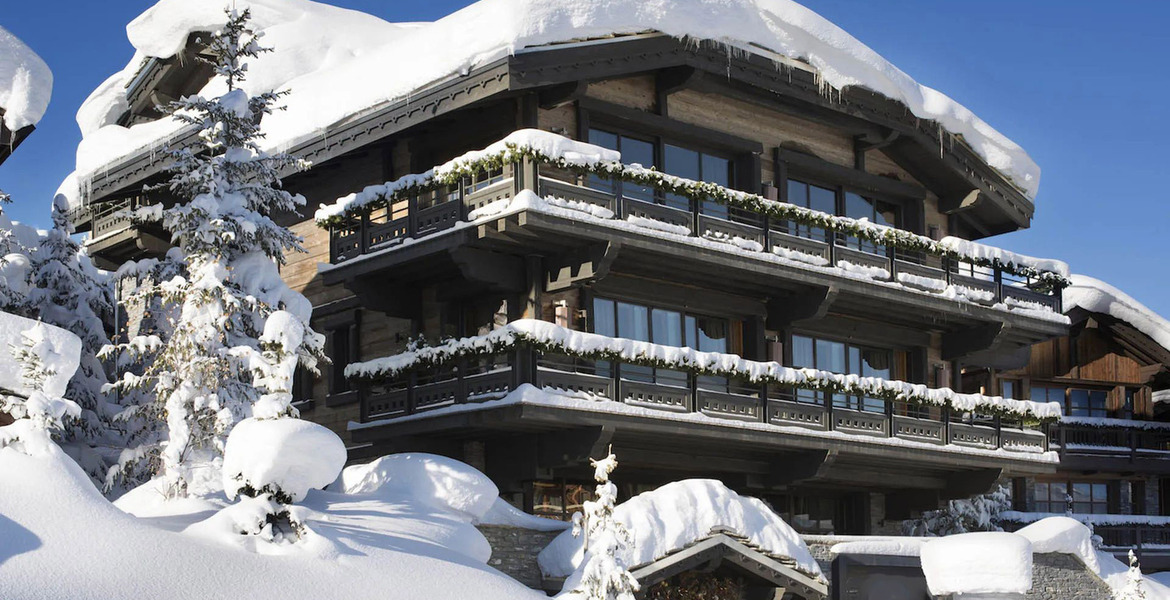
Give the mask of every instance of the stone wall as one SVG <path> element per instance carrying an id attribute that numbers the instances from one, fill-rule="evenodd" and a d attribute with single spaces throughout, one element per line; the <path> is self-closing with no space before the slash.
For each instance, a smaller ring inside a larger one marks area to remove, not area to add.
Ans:
<path id="1" fill-rule="evenodd" d="M 1098 577 L 1089 571 L 1078 558 L 1068 554 L 1047 553 L 1049 554 L 1033 554 L 1033 587 L 1025 598 L 1037 600 L 1110 600 L 1113 596 L 1110 588 Z"/>
<path id="2" fill-rule="evenodd" d="M 492 556 L 488 563 L 492 567 L 510 576 L 528 587 L 535 589 L 542 589 L 542 577 L 536 557 L 561 531 L 545 532 L 514 527 L 481 525 L 476 528 L 486 537 L 492 548 Z"/>

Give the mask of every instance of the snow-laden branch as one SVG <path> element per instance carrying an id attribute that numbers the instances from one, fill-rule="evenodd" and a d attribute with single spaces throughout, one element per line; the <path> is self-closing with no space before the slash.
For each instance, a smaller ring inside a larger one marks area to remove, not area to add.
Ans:
<path id="1" fill-rule="evenodd" d="M 874 223 L 867 220 L 834 215 L 711 183 L 671 175 L 638 164 L 624 165 L 618 152 L 542 130 L 521 129 L 484 149 L 470 152 L 420 174 L 412 174 L 350 194 L 318 209 L 315 214 L 316 223 L 323 228 L 343 225 L 347 220 L 404 198 L 458 183 L 463 178 L 494 170 L 524 159 L 583 175 L 619 180 L 653 188 L 699 201 L 711 201 L 768 216 L 780 222 L 793 222 L 913 252 L 922 252 L 963 261 L 979 266 L 999 268 L 1009 273 L 1064 287 L 1068 284 L 1068 266 L 1059 260 L 1036 258 L 958 238 L 947 237 L 940 241 L 907 231 Z"/>
<path id="2" fill-rule="evenodd" d="M 913 404 L 946 407 L 959 412 L 976 412 L 1033 420 L 1047 421 L 1059 418 L 1062 410 L 1059 402 L 1042 403 L 956 392 L 948 388 L 933 389 L 924 385 L 806 368 L 787 367 L 775 362 L 752 361 L 733 354 L 697 351 L 688 347 L 677 347 L 571 330 L 546 321 L 521 319 L 484 335 L 464 338 L 388 357 L 350 364 L 344 372 L 350 378 L 371 380 L 393 378 L 410 370 L 447 364 L 460 359 L 502 354 L 517 348 L 529 348 L 545 353 L 564 355 L 589 360 L 604 360 L 689 371 L 701 375 L 720 376 L 810 390 L 873 397 L 889 401 L 905 401 Z"/>

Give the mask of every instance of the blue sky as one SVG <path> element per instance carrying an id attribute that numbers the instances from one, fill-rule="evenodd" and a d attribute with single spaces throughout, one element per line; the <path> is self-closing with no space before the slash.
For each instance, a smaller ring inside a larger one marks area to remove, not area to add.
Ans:
<path id="1" fill-rule="evenodd" d="M 806 4 L 859 38 L 916 79 L 955 98 L 1025 148 L 1044 170 L 1032 229 L 990 239 L 990 243 L 1028 254 L 1064 259 L 1075 271 L 1107 280 L 1165 316 L 1170 316 L 1170 295 L 1166 280 L 1170 258 L 1170 189 L 1166 185 L 1165 141 L 1170 138 L 1170 70 L 1166 66 L 1170 3 L 1124 0 L 1107 4 L 1074 0 L 984 0 L 978 3 L 932 0 L 808 0 Z M 48 202 L 62 178 L 71 171 L 75 147 L 80 138 L 73 114 L 90 91 L 129 60 L 132 53 L 123 26 L 153 2 L 145 0 L 50 0 L 46 2 L 5 2 L 0 22 L 44 57 L 56 76 L 53 101 L 37 132 L 0 169 L 0 187 L 13 194 L 14 204 L 6 209 L 14 219 L 45 225 L 48 219 Z M 334 4 L 362 10 L 393 21 L 433 20 L 469 2 L 454 0 L 332 0 Z"/>

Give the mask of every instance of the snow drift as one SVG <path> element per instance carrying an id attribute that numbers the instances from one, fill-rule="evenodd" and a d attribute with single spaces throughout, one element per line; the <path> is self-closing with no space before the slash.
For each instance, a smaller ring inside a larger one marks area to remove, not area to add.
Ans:
<path id="1" fill-rule="evenodd" d="M 823 575 L 807 547 L 795 531 L 759 499 L 741 496 L 718 481 L 694 479 L 670 483 L 652 491 L 641 494 L 617 506 L 614 512 L 615 519 L 628 528 L 634 538 L 629 565 L 633 567 L 644 565 L 701 540 L 718 531 L 728 531 L 740 536 L 766 554 L 791 560 L 797 569 L 823 581 Z M 565 531 L 538 555 L 540 567 L 545 574 L 554 577 L 568 577 L 582 565 L 584 557 L 582 538 L 573 536 L 571 531 Z"/>
<path id="2" fill-rule="evenodd" d="M 921 563 L 930 592 L 936 596 L 975 594 L 1024 594 L 1032 588 L 1032 548 L 1028 539 L 1017 534 L 1000 532 L 975 532 L 934 539 L 921 547 Z"/>
<path id="3" fill-rule="evenodd" d="M 223 461 L 223 480 L 224 490 L 228 497 L 234 499 L 245 486 L 257 491 L 267 488 L 284 492 L 295 502 L 303 498 L 310 489 L 322 489 L 334 481 L 345 465 L 347 453 L 343 442 L 335 433 L 316 423 L 295 418 L 265 419 L 248 418 L 233 426 L 225 447 Z"/>
<path id="4" fill-rule="evenodd" d="M 250 94 L 288 88 L 287 109 L 264 119 L 265 150 L 288 148 L 322 134 L 329 126 L 410 94 L 416 90 L 504 56 L 550 44 L 584 38 L 655 31 L 678 38 L 715 40 L 737 50 L 781 60 L 794 59 L 811 65 L 825 84 L 837 89 L 858 85 L 904 103 L 915 116 L 938 121 L 948 132 L 961 137 L 992 166 L 1003 173 L 1032 198 L 1039 185 L 1039 168 L 1023 149 L 946 95 L 920 84 L 834 24 L 790 0 L 622 0 L 583 2 L 576 0 L 482 0 L 431 24 L 391 24 L 370 16 L 304 0 L 252 0 L 238 5 L 252 7 L 256 25 L 276 51 L 257 59 L 248 72 L 258 74 L 243 85 Z M 123 128 L 114 123 L 127 106 L 126 87 L 147 57 L 167 58 L 181 48 L 190 33 L 209 30 L 223 20 L 214 3 L 162 0 L 128 25 L 128 37 L 137 50 L 128 66 L 99 86 L 77 113 L 84 138 L 78 149 L 76 168 L 82 179 L 119 158 L 161 144 L 180 130 L 180 124 L 170 119 Z M 204 96 L 217 93 L 222 84 L 213 80 L 203 91 Z M 63 193 L 76 198 L 77 190 L 62 189 Z"/>

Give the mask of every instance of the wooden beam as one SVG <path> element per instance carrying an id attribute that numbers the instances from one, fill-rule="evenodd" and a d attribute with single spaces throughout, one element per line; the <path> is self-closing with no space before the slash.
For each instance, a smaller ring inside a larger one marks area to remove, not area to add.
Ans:
<path id="1" fill-rule="evenodd" d="M 982 202 L 985 197 L 980 190 L 976 188 L 964 193 L 961 192 L 944 195 L 939 197 L 939 211 L 945 214 L 954 214 L 970 210 L 978 207 Z"/>
<path id="2" fill-rule="evenodd" d="M 614 436 L 615 428 L 611 426 L 590 426 L 540 434 L 537 439 L 538 465 L 543 468 L 560 468 L 588 464 L 589 458 L 603 458 Z"/>
<path id="3" fill-rule="evenodd" d="M 964 330 L 943 334 L 942 345 L 942 359 L 947 361 L 961 359 L 973 353 L 989 349 L 1002 342 L 1011 327 L 1007 322 L 996 322 L 978 325 Z"/>
<path id="4" fill-rule="evenodd" d="M 835 286 L 827 286 L 813 289 L 804 294 L 786 296 L 769 300 L 767 304 L 767 318 L 766 325 L 768 329 L 779 330 L 786 328 L 795 322 L 810 319 L 819 319 L 824 317 L 839 294 L 839 289 Z"/>
<path id="5" fill-rule="evenodd" d="M 768 475 L 767 484 L 774 487 L 794 484 L 809 480 L 822 479 L 839 459 L 839 450 L 818 450 L 805 452 L 787 456 L 773 465 L 772 472 Z"/>
<path id="6" fill-rule="evenodd" d="M 588 86 L 588 82 L 584 80 L 579 80 L 557 85 L 541 90 L 539 94 L 539 106 L 543 109 L 553 109 L 576 101 L 582 97 L 587 93 Z"/>
<path id="7" fill-rule="evenodd" d="M 1003 473 L 1003 468 L 988 468 L 979 470 L 954 473 L 947 476 L 947 485 L 940 493 L 941 498 L 945 500 L 962 499 L 988 492 Z"/>
<path id="8" fill-rule="evenodd" d="M 449 250 L 449 255 L 458 268 L 465 281 L 479 284 L 496 291 L 516 293 L 525 291 L 524 275 L 525 271 L 524 259 L 516 256 L 479 250 L 465 246 L 461 246 Z"/>
<path id="9" fill-rule="evenodd" d="M 581 285 L 598 281 L 607 275 L 621 248 L 621 241 L 613 241 L 594 244 L 567 255 L 547 258 L 545 262 L 545 291 L 554 292 Z"/>

